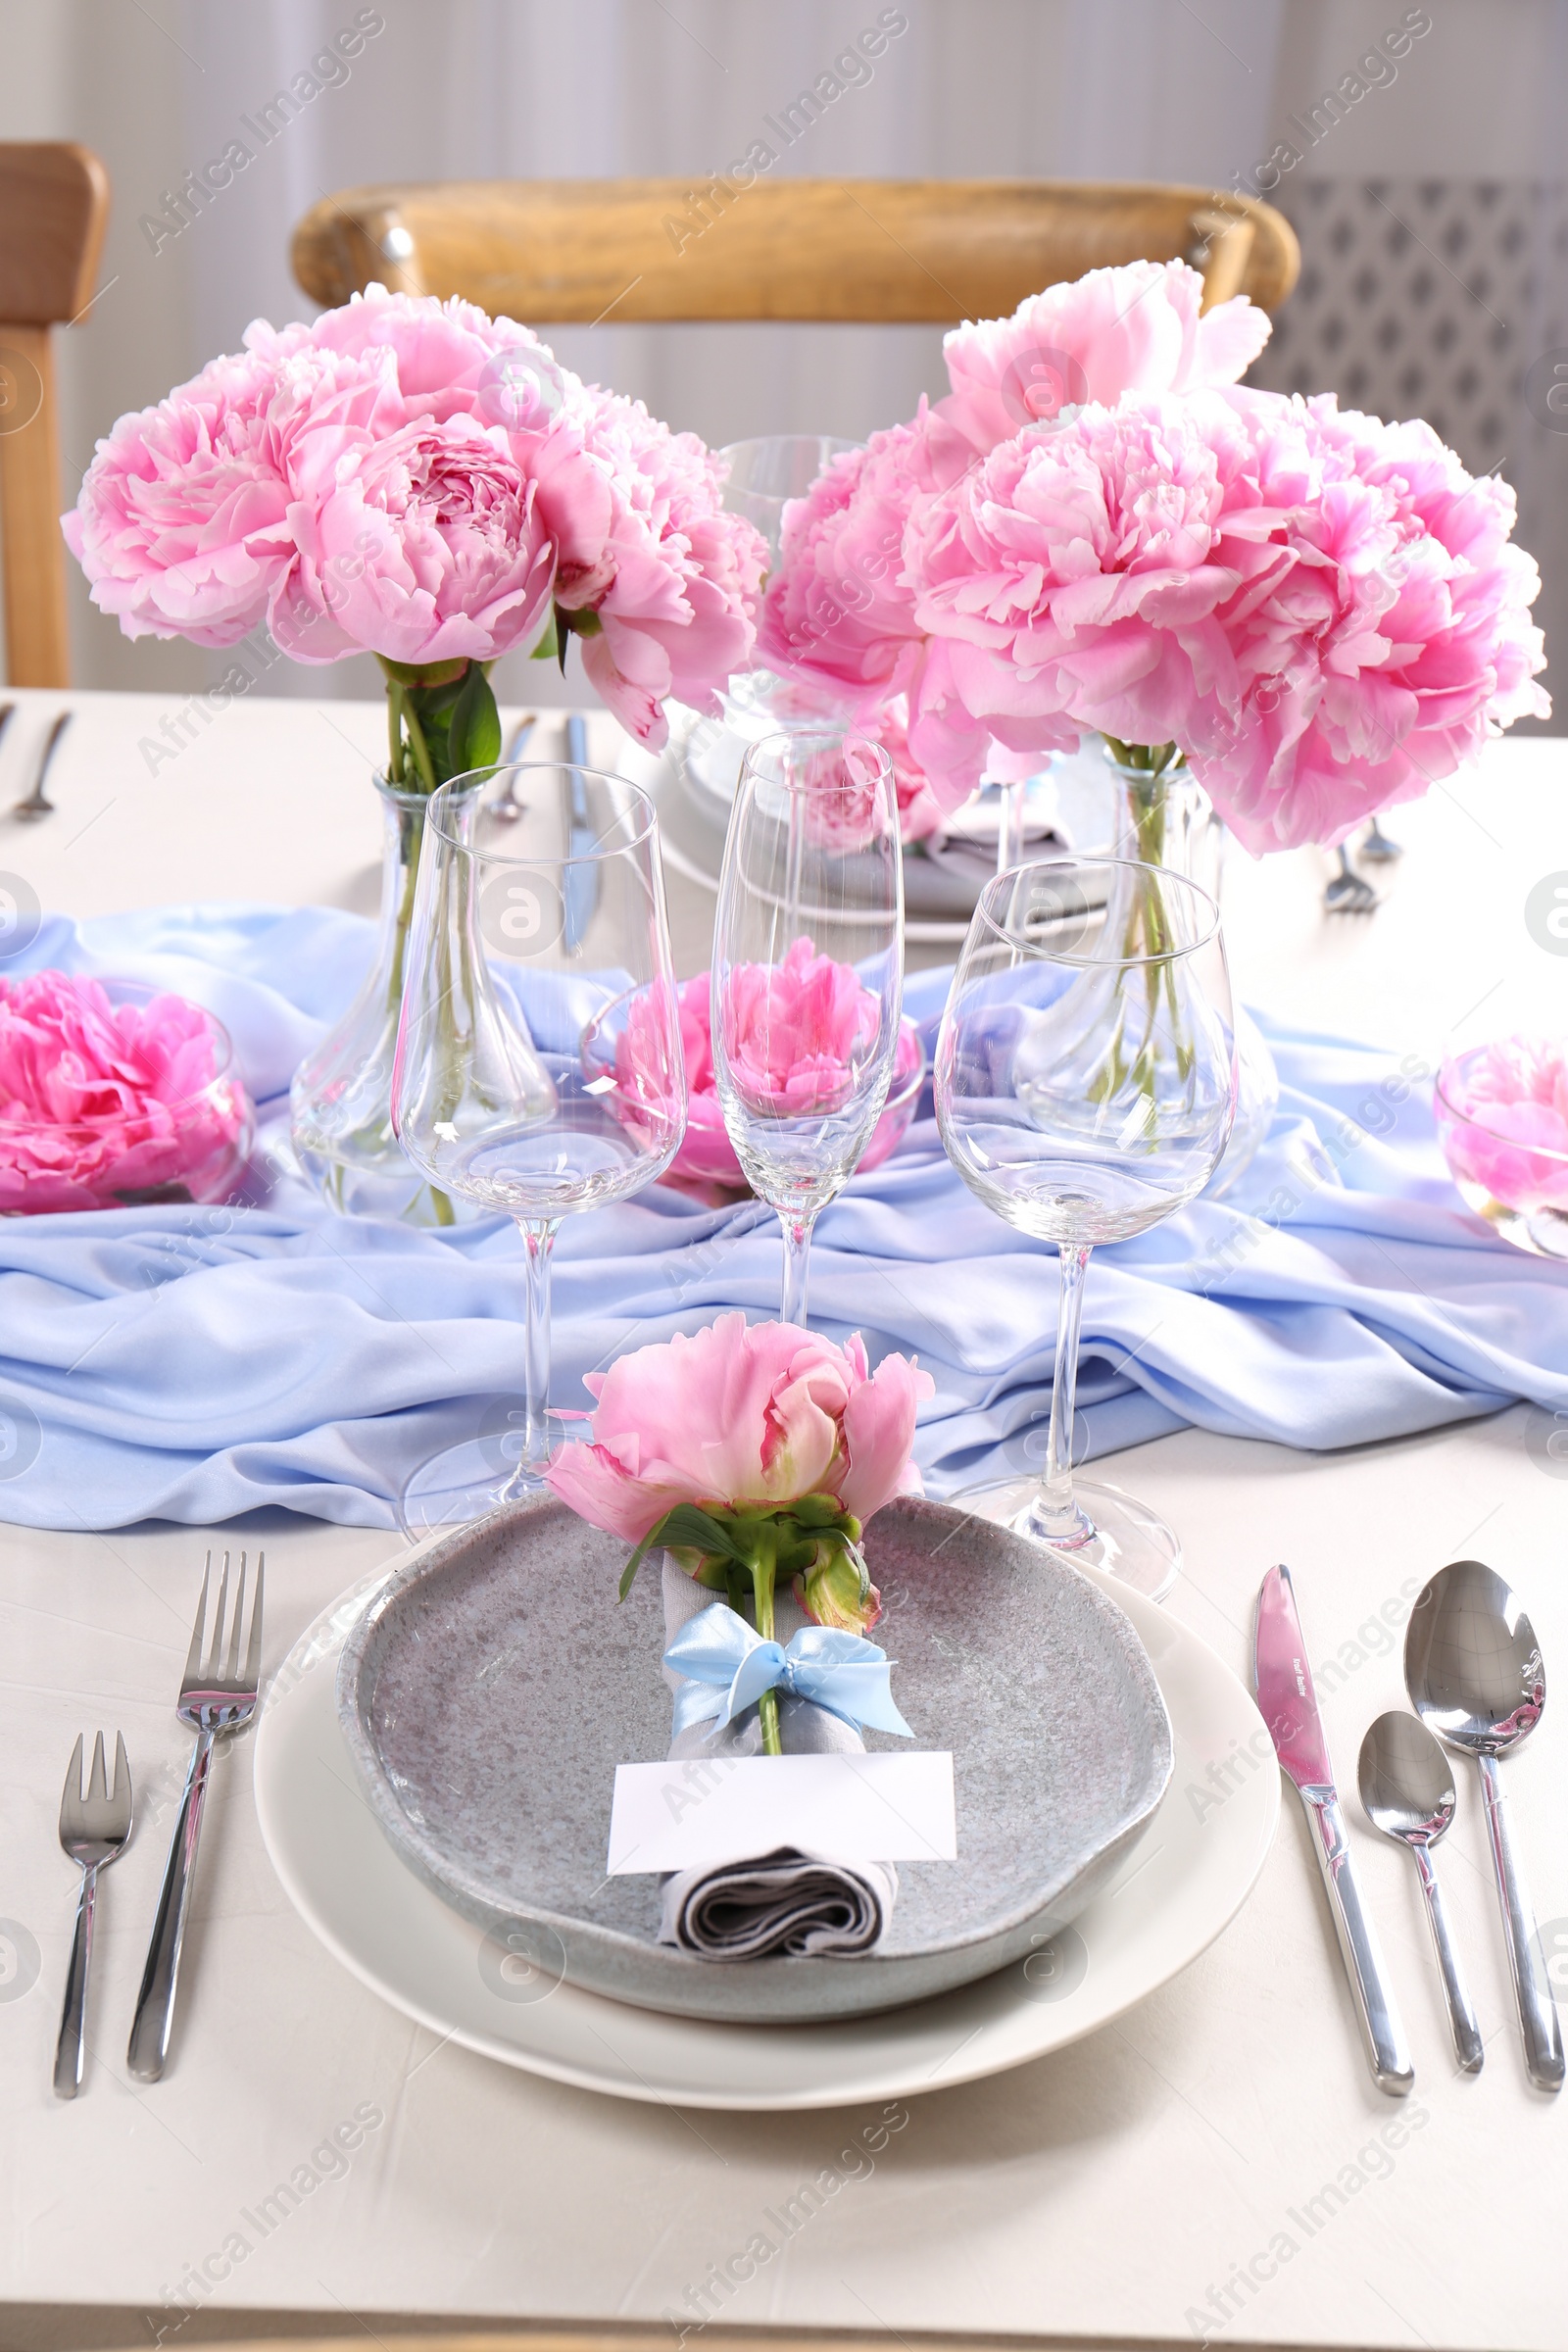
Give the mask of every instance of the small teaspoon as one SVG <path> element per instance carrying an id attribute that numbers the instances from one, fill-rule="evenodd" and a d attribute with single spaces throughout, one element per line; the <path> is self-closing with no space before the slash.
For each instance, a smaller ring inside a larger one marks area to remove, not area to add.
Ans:
<path id="1" fill-rule="evenodd" d="M 1486 2050 L 1463 1979 L 1430 1851 L 1451 1825 L 1457 1802 L 1452 1772 L 1441 1743 L 1417 1717 L 1395 1709 L 1380 1716 L 1366 1732 L 1359 1754 L 1358 1785 L 1363 1809 L 1374 1828 L 1409 1848 L 1419 1875 L 1447 2004 L 1455 2054 L 1463 2071 L 1480 2072 Z"/>

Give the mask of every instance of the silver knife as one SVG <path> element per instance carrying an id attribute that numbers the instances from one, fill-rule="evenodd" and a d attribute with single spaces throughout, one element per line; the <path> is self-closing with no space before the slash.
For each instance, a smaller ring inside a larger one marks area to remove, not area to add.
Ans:
<path id="1" fill-rule="evenodd" d="M 597 839 L 590 817 L 583 775 L 586 765 L 586 727 L 580 712 L 570 712 L 565 721 L 565 754 L 570 772 L 570 810 L 567 858 L 581 862 L 568 862 L 564 876 L 564 945 L 574 951 L 583 939 L 598 901 L 601 872 L 598 862 L 588 858 Z"/>
<path id="2" fill-rule="evenodd" d="M 1387 1984 L 1381 1951 L 1352 1868 L 1344 1822 L 1288 1568 L 1277 1565 L 1266 1574 L 1258 1594 L 1255 1624 L 1255 1684 L 1257 1700 L 1283 1771 L 1298 1790 L 1307 1816 L 1374 2079 L 1389 2095 L 1405 2096 L 1413 2086 L 1413 2070 L 1401 2022 Z"/>

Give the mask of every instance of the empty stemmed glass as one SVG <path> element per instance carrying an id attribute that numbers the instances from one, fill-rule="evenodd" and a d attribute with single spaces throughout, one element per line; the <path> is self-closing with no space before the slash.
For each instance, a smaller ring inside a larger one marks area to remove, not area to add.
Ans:
<path id="1" fill-rule="evenodd" d="M 894 1065 L 903 1004 L 903 880 L 897 798 L 891 762 L 884 748 L 851 732 L 825 730 L 775 735 L 750 747 L 742 763 L 720 879 L 711 971 L 711 1033 L 715 1085 L 729 1138 L 752 1189 L 779 1213 L 784 1236 L 783 1319 L 806 1323 L 808 1250 L 813 1220 L 851 1175 L 882 1112 Z"/>
<path id="2" fill-rule="evenodd" d="M 1233 1016 L 1217 906 L 1188 878 L 1131 860 L 1072 857 L 1019 868 L 988 883 L 976 907 L 943 1019 L 935 1062 L 935 1107 L 944 1147 L 971 1191 L 1012 1225 L 1059 1250 L 1060 1300 L 1046 1469 L 1040 1480 L 1008 1480 L 971 1491 L 964 1499 L 1067 1557 L 1102 1566 L 1155 1598 L 1173 1582 L 1181 1560 L 1177 1538 L 1152 1511 L 1113 1487 L 1073 1482 L 1071 1463 L 1076 1375 L 1085 1274 L 1093 1246 L 1137 1236 L 1199 1195 L 1216 1167 L 1229 1135 L 1237 1091 Z"/>
<path id="3" fill-rule="evenodd" d="M 439 1192 L 514 1216 L 525 1243 L 526 1329 L 523 1406 L 422 1467 L 405 1493 L 407 1525 L 457 1524 L 536 1490 L 559 1429 L 549 1416 L 551 1250 L 561 1218 L 624 1199 L 664 1172 L 685 1129 L 686 1083 L 655 811 L 647 793 L 621 778 L 564 761 L 500 765 L 479 791 L 474 777 L 458 778 L 432 795 L 426 812 L 393 1073 L 393 1126 L 404 1151 Z"/>

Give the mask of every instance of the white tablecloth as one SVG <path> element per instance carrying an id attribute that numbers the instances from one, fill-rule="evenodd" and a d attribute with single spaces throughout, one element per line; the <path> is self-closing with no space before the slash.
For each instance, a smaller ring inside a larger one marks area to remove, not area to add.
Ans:
<path id="1" fill-rule="evenodd" d="M 495 2067 L 408 2023 L 351 1981 L 291 1913 L 259 1843 L 244 1745 L 221 1761 L 204 1843 L 175 2059 L 162 2085 L 131 2084 L 122 2050 L 187 1743 L 172 1713 L 204 1539 L 188 1529 L 0 1537 L 0 2344 L 189 2341 L 219 2313 L 315 2314 L 338 2328 L 387 2312 L 657 2321 L 844 2146 L 863 2116 L 730 2117 L 608 2101 Z M 1303 1827 L 1292 1798 L 1254 1898 L 1200 1962 L 1111 2029 L 1028 2069 L 916 2099 L 869 2176 L 851 2180 L 722 2311 L 727 2322 L 890 2328 L 1388 2346 L 1568 2344 L 1568 2109 L 1525 2084 L 1473 1782 L 1461 1775 L 1461 1816 L 1441 1857 L 1489 2051 L 1479 2080 L 1456 2076 L 1409 1861 L 1357 1825 L 1351 1833 L 1414 2045 L 1418 2088 L 1402 2109 L 1371 2085 Z M 1251 1599 L 1263 1568 L 1281 1556 L 1295 1568 L 1313 1656 L 1341 1658 L 1324 1712 L 1346 1788 L 1365 1723 L 1401 1697 L 1397 1641 L 1379 1613 L 1449 1558 L 1479 1552 L 1525 1592 L 1551 1670 L 1568 1658 L 1568 1464 L 1547 1452 L 1539 1417 L 1516 1410 L 1480 1425 L 1325 1459 L 1186 1432 L 1110 1468 L 1180 1526 L 1189 1564 L 1169 1607 L 1244 1673 Z M 383 738 L 371 707 L 261 703 L 226 712 L 153 774 L 138 750 L 179 707 L 148 697 L 83 696 L 50 780 L 59 814 L 31 828 L 0 816 L 0 865 L 73 914 L 193 897 L 308 898 L 370 908 L 376 821 L 363 775 Z M 1375 919 L 1327 923 L 1317 907 L 1327 861 L 1311 852 L 1230 874 L 1226 922 L 1244 993 L 1281 1016 L 1431 1050 L 1479 1001 L 1478 1037 L 1530 1011 L 1568 1027 L 1568 959 L 1535 944 L 1523 916 L 1529 886 L 1568 862 L 1561 747 L 1543 741 L 1497 746 L 1475 774 L 1389 821 L 1409 850 Z M 139 1786 L 139 1836 L 104 1883 L 89 2085 L 73 2107 L 48 2088 L 74 1878 L 54 1842 L 61 1778 L 78 1729 L 122 1726 Z M 388 1555 L 386 1536 L 281 1519 L 266 1530 L 271 1662 L 330 1596 Z M 1558 1924 L 1568 1981 L 1568 1722 L 1552 1710 L 1506 1775 L 1541 1918 Z M 384 2118 L 207 2297 L 188 2283 L 252 2208 L 361 2109 Z M 17 798 L 54 697 L 26 696 L 0 755 L 0 808 Z M 705 961 L 701 892 L 672 892 L 688 969 Z"/>

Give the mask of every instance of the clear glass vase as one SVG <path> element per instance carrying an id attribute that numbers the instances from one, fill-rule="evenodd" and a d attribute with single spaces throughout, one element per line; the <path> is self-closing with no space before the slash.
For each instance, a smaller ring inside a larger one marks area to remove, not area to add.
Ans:
<path id="1" fill-rule="evenodd" d="M 349 1009 L 297 1069 L 291 1088 L 291 1141 L 300 1167 L 330 1206 L 339 1211 L 424 1226 L 446 1226 L 473 1220 L 477 1209 L 435 1189 L 405 1155 L 391 1126 L 391 1085 L 410 922 L 413 913 L 428 795 L 396 789 L 380 774 L 374 779 L 383 818 L 382 885 L 376 943 L 370 970 Z"/>
<path id="2" fill-rule="evenodd" d="M 1113 775 L 1119 804 L 1115 837 L 1116 854 L 1165 867 L 1188 877 L 1220 903 L 1226 830 L 1207 796 L 1179 756 L 1159 773 L 1122 761 L 1108 742 L 1103 753 Z M 1236 1113 L 1230 1143 L 1205 1195 L 1212 1200 L 1223 1197 L 1237 1184 L 1269 1132 L 1279 1104 L 1279 1077 L 1269 1047 L 1250 1014 L 1238 1001 L 1233 1006 L 1239 1081 Z"/>

